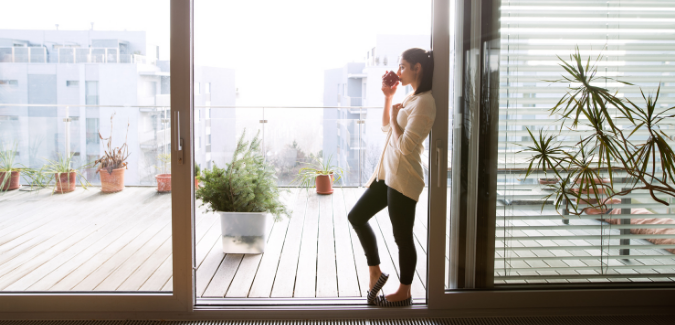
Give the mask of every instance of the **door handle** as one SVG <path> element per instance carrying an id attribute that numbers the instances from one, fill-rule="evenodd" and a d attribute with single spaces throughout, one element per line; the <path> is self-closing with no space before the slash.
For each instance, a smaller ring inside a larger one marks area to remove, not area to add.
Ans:
<path id="1" fill-rule="evenodd" d="M 177 110 L 174 114 L 175 125 L 174 132 L 173 132 L 175 136 L 175 145 L 174 147 L 177 155 L 178 161 L 178 162 L 181 166 L 184 162 L 183 139 L 180 134 L 180 116 L 178 111 Z"/>

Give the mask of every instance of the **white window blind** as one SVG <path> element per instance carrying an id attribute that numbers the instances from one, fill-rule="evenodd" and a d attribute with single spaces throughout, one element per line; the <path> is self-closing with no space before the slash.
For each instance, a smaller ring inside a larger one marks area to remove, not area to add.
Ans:
<path id="1" fill-rule="evenodd" d="M 543 81 L 559 79 L 564 72 L 556 55 L 567 60 L 578 45 L 583 58 L 590 56 L 592 61 L 601 53 L 604 57 L 598 64 L 598 75 L 605 75 L 636 84 L 632 86 L 613 83 L 600 84 L 637 103 L 643 103 L 640 87 L 647 93 L 654 93 L 661 85 L 660 108 L 675 106 L 675 2 L 670 0 L 630 1 L 501 1 L 500 101 L 498 198 L 495 263 L 495 284 L 557 284 L 611 282 L 675 282 L 675 233 L 662 230 L 675 228 L 673 210 L 652 200 L 648 193 L 637 191 L 609 207 L 621 215 L 603 215 L 561 216 L 565 211 L 556 211 L 552 202 L 543 199 L 550 191 L 537 180 L 544 175 L 541 171 L 525 179 L 525 172 L 531 152 L 517 152 L 532 144 L 526 126 L 534 131 L 547 130 L 553 135 L 559 127 L 558 116 L 549 116 L 549 111 L 565 93 L 568 85 Z M 578 134 L 564 131 L 555 139 L 566 145 L 572 145 L 578 141 Z M 673 123 L 663 122 L 664 133 L 674 137 Z M 654 239 L 672 239 L 674 244 L 654 244 Z M 660 229 L 660 234 L 641 234 L 647 229 Z M 647 137 L 646 131 L 636 131 L 637 136 Z M 639 225 L 634 221 L 652 219 Z"/>

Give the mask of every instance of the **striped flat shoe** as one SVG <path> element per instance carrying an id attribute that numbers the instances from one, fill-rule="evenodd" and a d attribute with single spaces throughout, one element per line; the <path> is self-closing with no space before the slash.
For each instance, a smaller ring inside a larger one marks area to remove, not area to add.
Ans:
<path id="1" fill-rule="evenodd" d="M 370 305 L 376 305 L 377 295 L 377 294 L 382 288 L 388 279 L 389 275 L 386 273 L 382 273 L 379 278 L 377 282 L 373 286 L 372 290 L 367 291 L 367 303 Z"/>
<path id="2" fill-rule="evenodd" d="M 382 307 L 398 307 L 411 306 L 412 304 L 412 297 L 410 297 L 404 300 L 400 301 L 392 302 L 387 300 L 384 295 L 381 295 L 377 297 L 376 301 L 376 305 Z"/>

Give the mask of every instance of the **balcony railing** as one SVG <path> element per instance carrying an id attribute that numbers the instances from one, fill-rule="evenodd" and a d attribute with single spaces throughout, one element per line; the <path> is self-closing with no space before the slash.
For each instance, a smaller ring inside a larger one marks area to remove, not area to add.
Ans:
<path id="1" fill-rule="evenodd" d="M 46 47 L 0 47 L 0 63 L 4 62 L 9 63 L 56 63 L 65 64 L 88 63 L 121 63 L 142 64 L 155 65 L 157 60 L 143 55 L 135 54 L 120 54 L 119 49 L 111 48 L 73 48 L 67 47 L 63 48 L 59 48 L 52 52 L 48 52 Z"/>

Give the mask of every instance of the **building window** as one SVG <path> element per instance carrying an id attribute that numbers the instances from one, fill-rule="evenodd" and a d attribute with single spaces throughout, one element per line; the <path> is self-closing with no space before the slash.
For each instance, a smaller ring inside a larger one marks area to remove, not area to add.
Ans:
<path id="1" fill-rule="evenodd" d="M 0 86 L 4 86 L 17 87 L 18 85 L 18 80 L 0 80 Z"/>
<path id="2" fill-rule="evenodd" d="M 88 105 L 97 105 L 99 104 L 98 93 L 98 82 L 96 81 L 86 81 L 85 86 L 85 96 L 86 96 L 85 100 L 85 104 Z"/>
<path id="3" fill-rule="evenodd" d="M 197 148 L 200 149 L 201 149 L 201 136 L 199 136 L 198 139 L 198 144 Z"/>
<path id="4" fill-rule="evenodd" d="M 99 119 L 97 118 L 86 118 L 86 143 L 89 144 L 98 144 L 100 143 L 100 139 L 98 135 L 99 127 Z"/>
<path id="5" fill-rule="evenodd" d="M 195 82 L 194 90 L 194 94 L 197 95 L 201 94 L 200 93 L 200 84 L 199 82 Z"/>
<path id="6" fill-rule="evenodd" d="M 210 82 L 206 82 L 208 83 L 205 83 L 205 89 L 204 93 L 206 94 L 210 94 Z"/>
<path id="7" fill-rule="evenodd" d="M 79 81 L 68 80 L 67 82 L 66 80 L 66 86 L 69 87 L 79 87 Z"/>

